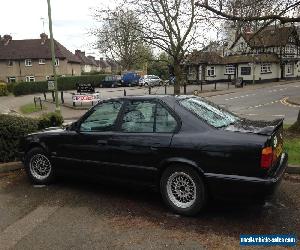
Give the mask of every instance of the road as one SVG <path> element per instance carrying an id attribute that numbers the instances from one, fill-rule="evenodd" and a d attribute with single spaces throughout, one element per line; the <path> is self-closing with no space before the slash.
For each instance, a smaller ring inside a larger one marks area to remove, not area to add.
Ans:
<path id="1" fill-rule="evenodd" d="M 281 82 L 257 85 L 253 86 L 248 86 L 243 89 L 237 89 L 232 86 L 231 85 L 228 91 L 227 84 L 219 84 L 216 86 L 219 91 L 207 92 L 214 89 L 214 85 L 203 85 L 204 92 L 200 94 L 206 97 L 210 100 L 226 107 L 230 110 L 242 116 L 252 119 L 263 119 L 270 120 L 285 117 L 285 124 L 292 124 L 296 119 L 299 107 L 295 106 L 287 105 L 283 98 L 287 97 L 300 96 L 300 81 L 295 81 L 290 83 Z M 124 95 L 124 89 L 127 95 L 145 95 L 149 94 L 148 88 L 128 87 L 130 88 L 115 88 L 117 89 L 105 88 L 97 89 L 100 93 L 101 100 L 113 97 L 119 97 Z M 0 97 L 0 113 L 6 113 L 10 110 L 16 110 L 17 112 L 20 106 L 33 101 L 34 95 L 26 95 L 28 96 L 14 97 L 10 96 L 6 97 Z M 63 116 L 67 119 L 75 119 L 81 116 L 85 111 L 73 110 L 69 108 L 62 107 Z M 165 87 L 156 87 L 152 89 L 151 94 L 165 94 Z M 75 91 L 68 91 L 64 94 L 65 102 L 72 106 L 71 93 Z M 193 85 L 187 87 L 187 92 L 192 93 L 200 88 L 199 86 Z M 173 94 L 173 87 L 169 86 L 167 89 L 167 94 Z M 47 111 L 54 110 L 54 104 L 53 107 L 49 107 Z M 49 93 L 47 98 L 51 98 Z M 40 94 L 36 94 L 41 96 L 43 98 Z"/>
<path id="2" fill-rule="evenodd" d="M 178 216 L 169 212 L 162 203 L 159 193 L 143 188 L 119 186 L 115 184 L 102 184 L 82 179 L 76 180 L 64 179 L 50 186 L 31 186 L 22 170 L 0 175 L 0 249 L 58 249 L 184 249 L 239 249 L 239 234 L 283 234 L 293 233 L 299 236 L 300 230 L 300 182 L 296 180 L 291 181 L 287 180 L 283 181 L 275 197 L 263 206 L 215 201 L 202 214 L 192 218 Z"/>
<path id="3" fill-rule="evenodd" d="M 218 104 L 224 105 L 226 107 L 230 110 L 238 114 L 251 119 L 263 119 L 270 120 L 278 118 L 285 118 L 285 123 L 290 124 L 294 123 L 297 117 L 300 108 L 286 103 L 282 100 L 286 97 L 300 96 L 300 82 L 282 85 L 276 85 L 264 88 L 253 90 L 246 90 L 241 92 L 215 96 L 208 98 L 212 101 Z"/>

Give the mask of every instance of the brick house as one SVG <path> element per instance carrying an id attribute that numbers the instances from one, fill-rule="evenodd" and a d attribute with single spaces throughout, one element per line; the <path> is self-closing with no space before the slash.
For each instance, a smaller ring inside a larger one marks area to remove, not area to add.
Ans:
<path id="1" fill-rule="evenodd" d="M 100 71 L 99 67 L 94 57 L 90 56 L 86 56 L 84 51 L 79 50 L 75 50 L 75 55 L 80 62 L 81 66 L 81 72 L 90 73 L 88 72 L 96 71 Z"/>
<path id="2" fill-rule="evenodd" d="M 0 80 L 7 82 L 18 82 L 25 81 L 23 82 L 43 81 L 47 80 L 53 74 L 50 45 L 50 40 L 46 34 L 42 33 L 39 39 L 13 40 L 9 34 L 0 39 Z M 65 47 L 55 40 L 54 42 L 55 46 L 56 64 L 57 74 L 66 76 L 81 75 L 80 65 L 80 61 L 68 50 Z"/>

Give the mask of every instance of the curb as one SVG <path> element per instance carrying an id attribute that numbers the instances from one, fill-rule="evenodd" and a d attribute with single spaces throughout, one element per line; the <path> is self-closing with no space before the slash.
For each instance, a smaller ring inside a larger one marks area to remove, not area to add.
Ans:
<path id="1" fill-rule="evenodd" d="M 22 162 L 19 161 L 17 162 L 1 163 L 0 166 L 0 173 L 4 173 L 6 172 L 18 170 L 24 168 L 24 166 Z M 286 173 L 291 174 L 300 174 L 300 166 L 293 165 L 289 165 L 286 170 Z"/>
<path id="2" fill-rule="evenodd" d="M 290 165 L 287 167 L 286 173 L 291 174 L 300 174 L 300 166 Z"/>
<path id="3" fill-rule="evenodd" d="M 17 170 L 24 168 L 24 167 L 23 163 L 19 161 L 20 162 L 15 162 L 1 163 L 0 166 L 0 173 L 4 173 Z"/>

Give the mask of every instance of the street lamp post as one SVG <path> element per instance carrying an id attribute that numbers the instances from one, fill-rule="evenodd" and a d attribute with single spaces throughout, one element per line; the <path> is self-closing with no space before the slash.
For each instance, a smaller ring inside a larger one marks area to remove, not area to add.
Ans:
<path id="1" fill-rule="evenodd" d="M 48 16 L 49 22 L 50 40 L 51 52 L 52 62 L 54 81 L 55 100 L 56 107 L 55 111 L 58 112 L 60 112 L 60 108 L 58 100 L 58 95 L 57 78 L 55 62 L 55 54 L 54 43 L 52 27 L 51 9 L 51 7 L 50 0 L 47 0 L 48 6 Z"/>

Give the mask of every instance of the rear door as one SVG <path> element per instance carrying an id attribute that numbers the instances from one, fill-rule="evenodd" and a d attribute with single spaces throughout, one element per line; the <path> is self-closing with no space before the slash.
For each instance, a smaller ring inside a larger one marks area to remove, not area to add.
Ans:
<path id="1" fill-rule="evenodd" d="M 128 100 L 121 116 L 118 131 L 115 132 L 110 143 L 113 148 L 113 153 L 114 157 L 113 162 L 115 166 L 118 166 L 117 175 L 128 178 L 131 178 L 139 180 L 150 180 L 155 177 L 158 165 L 161 161 L 170 155 L 170 145 L 174 133 L 178 128 L 178 119 L 167 106 L 155 100 L 142 100 Z"/>

